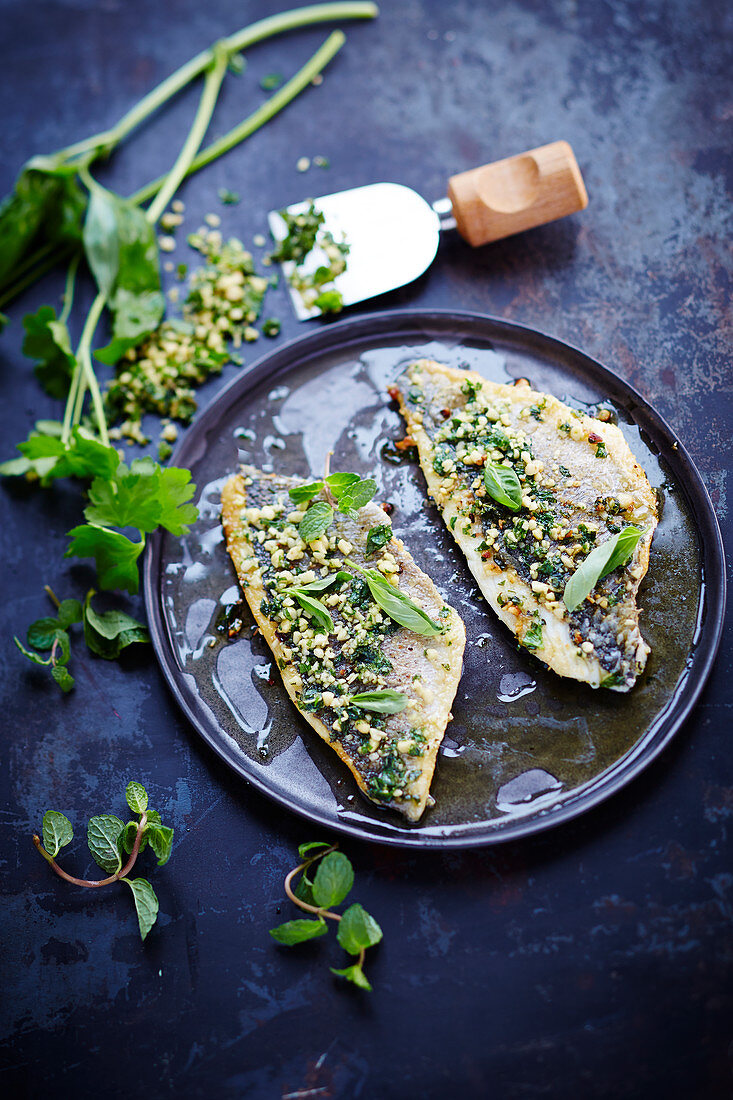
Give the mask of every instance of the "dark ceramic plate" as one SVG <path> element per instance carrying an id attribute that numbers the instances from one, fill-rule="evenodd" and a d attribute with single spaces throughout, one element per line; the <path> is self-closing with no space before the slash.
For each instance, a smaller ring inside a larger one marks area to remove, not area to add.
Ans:
<path id="1" fill-rule="evenodd" d="M 145 596 L 155 651 L 174 694 L 199 733 L 236 772 L 281 804 L 324 826 L 387 844 L 423 847 L 458 847 L 498 842 L 537 831 L 580 814 L 623 786 L 658 754 L 688 715 L 710 670 L 720 636 L 725 598 L 722 544 L 712 506 L 695 466 L 666 424 L 628 384 L 584 354 L 552 338 L 514 324 L 466 313 L 405 311 L 371 315 L 324 327 L 273 351 L 227 386 L 188 432 L 172 461 L 192 469 L 199 491 L 200 519 L 185 540 L 157 534 L 146 554 Z M 384 392 L 403 364 L 421 355 L 470 367 L 499 382 L 520 377 L 580 407 L 602 401 L 615 407 L 621 428 L 660 496 L 661 520 L 653 541 L 650 569 L 640 591 L 643 633 L 653 649 L 645 672 L 629 695 L 591 689 L 550 673 L 517 644 L 484 603 L 460 555 L 427 497 L 420 468 L 399 458 L 390 441 L 403 435 L 402 421 Z M 366 801 L 342 763 L 299 716 L 288 699 L 267 647 L 248 616 L 239 638 L 226 642 L 215 628 L 224 606 L 238 599 L 236 578 L 224 548 L 219 521 L 219 490 L 240 459 L 287 474 L 318 475 L 328 450 L 335 452 L 331 467 L 374 475 L 380 486 L 378 497 L 394 503 L 393 524 L 414 556 L 465 620 L 468 640 L 463 673 L 431 789 L 437 802 L 416 827 Z"/>

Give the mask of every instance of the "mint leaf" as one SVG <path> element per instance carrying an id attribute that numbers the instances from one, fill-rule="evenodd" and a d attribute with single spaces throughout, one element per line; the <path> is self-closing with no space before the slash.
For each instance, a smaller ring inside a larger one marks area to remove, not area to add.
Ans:
<path id="1" fill-rule="evenodd" d="M 48 811 L 44 814 L 42 832 L 43 846 L 50 856 L 55 857 L 61 848 L 69 844 L 73 838 L 73 828 L 70 821 L 62 813 L 55 811 Z"/>
<path id="2" fill-rule="evenodd" d="M 125 827 L 123 822 L 115 816 L 110 814 L 103 814 L 92 817 L 88 822 L 87 839 L 90 851 L 97 864 L 110 874 L 116 873 L 122 867 L 119 844 L 121 835 Z"/>
<path id="3" fill-rule="evenodd" d="M 361 480 L 358 474 L 346 472 L 337 472 L 327 476 L 326 481 L 334 496 L 338 500 L 346 489 Z"/>
<path id="4" fill-rule="evenodd" d="M 323 481 L 319 481 L 311 483 L 297 486 L 288 490 L 288 495 L 295 504 L 311 500 L 323 489 Z"/>
<path id="5" fill-rule="evenodd" d="M 141 938 L 144 940 L 156 922 L 159 909 L 158 900 L 151 884 L 144 878 L 131 879 L 125 878 L 121 880 L 129 886 L 132 892 L 136 908 Z"/>
<path id="6" fill-rule="evenodd" d="M 333 521 L 333 510 L 330 505 L 322 501 L 317 501 L 309 507 L 299 525 L 299 533 L 304 542 L 309 543 L 317 539 L 326 531 Z"/>
<path id="7" fill-rule="evenodd" d="M 327 842 L 308 842 L 298 846 L 298 852 L 301 858 L 305 859 L 309 852 L 313 852 L 322 849 L 326 849 L 332 846 Z"/>
<path id="8" fill-rule="evenodd" d="M 79 525 L 67 533 L 73 538 L 64 556 L 90 557 L 94 558 L 101 587 L 107 589 L 123 588 L 133 595 L 138 591 L 139 583 L 137 560 L 144 548 L 144 541 L 134 543 L 124 535 L 106 528 L 89 525 Z"/>
<path id="9" fill-rule="evenodd" d="M 372 479 L 364 479 L 356 482 L 345 489 L 338 498 L 338 507 L 341 512 L 352 518 L 356 518 L 358 511 L 372 500 L 377 490 L 377 483 Z"/>
<path id="10" fill-rule="evenodd" d="M 146 835 L 157 858 L 158 867 L 164 865 L 170 857 L 174 832 L 173 828 L 160 825 L 151 825 L 146 828 Z"/>
<path id="11" fill-rule="evenodd" d="M 327 922 L 322 918 L 316 919 L 298 919 L 290 921 L 270 930 L 270 935 L 279 943 L 287 946 L 291 946 L 327 934 Z"/>
<path id="12" fill-rule="evenodd" d="M 318 907 L 327 908 L 339 904 L 344 900 L 353 886 L 354 874 L 352 864 L 343 853 L 336 851 L 324 856 L 320 862 L 313 883 L 312 892 Z"/>
<path id="13" fill-rule="evenodd" d="M 82 621 L 82 607 L 81 602 L 77 599 L 66 599 L 60 602 L 58 610 L 58 620 L 61 628 L 65 630 L 71 625 Z"/>
<path id="14" fill-rule="evenodd" d="M 91 589 L 86 598 L 83 609 L 84 635 L 88 648 L 97 655 L 108 660 L 117 659 L 124 648 L 133 643 L 146 643 L 150 641 L 149 634 L 145 626 L 125 613 L 115 609 L 99 614 L 91 607 L 91 599 L 95 592 Z"/>
<path id="15" fill-rule="evenodd" d="M 126 800 L 129 807 L 133 813 L 141 814 L 148 808 L 148 796 L 144 787 L 139 783 L 135 781 L 130 781 L 126 788 Z"/>
<path id="16" fill-rule="evenodd" d="M 75 681 L 73 676 L 69 672 L 65 665 L 61 664 L 54 664 L 51 669 L 52 678 L 64 693 L 68 693 L 74 687 Z"/>
<path id="17" fill-rule="evenodd" d="M 366 978 L 361 968 L 357 963 L 343 969 L 339 969 L 331 967 L 330 969 L 333 974 L 344 977 L 360 988 L 371 991 L 372 987 Z"/>
<path id="18" fill-rule="evenodd" d="M 127 855 L 130 855 L 134 846 L 135 837 L 136 837 L 139 823 L 135 821 L 128 821 L 120 837 L 120 845 Z M 148 831 L 147 826 L 143 833 L 139 850 L 141 853 L 147 846 L 148 840 L 147 833 Z"/>
<path id="19" fill-rule="evenodd" d="M 361 950 L 373 946 L 381 940 L 383 935 L 381 928 L 371 915 L 366 912 L 360 904 L 356 903 L 346 909 L 338 926 L 337 937 L 339 943 L 347 952 L 353 955 L 358 955 Z"/>
<path id="20" fill-rule="evenodd" d="M 51 617 L 45 617 L 35 621 L 29 625 L 27 632 L 27 644 L 36 649 L 43 651 L 51 649 L 60 629 L 60 624 L 58 619 Z"/>

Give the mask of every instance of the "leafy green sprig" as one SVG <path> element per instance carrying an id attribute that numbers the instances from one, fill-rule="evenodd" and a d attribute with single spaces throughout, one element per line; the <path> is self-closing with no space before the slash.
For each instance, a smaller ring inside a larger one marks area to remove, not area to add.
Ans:
<path id="1" fill-rule="evenodd" d="M 344 968 L 330 967 L 331 972 L 366 990 L 372 989 L 363 971 L 366 950 L 380 942 L 383 936 L 382 930 L 374 918 L 358 903 L 353 903 L 341 914 L 331 908 L 342 904 L 352 889 L 354 878 L 353 866 L 348 858 L 333 845 L 322 842 L 310 842 L 299 846 L 298 852 L 303 861 L 286 876 L 284 886 L 288 898 L 303 911 L 314 914 L 310 919 L 291 920 L 270 930 L 270 935 L 281 945 L 290 946 L 323 936 L 328 932 L 327 919 L 338 923 L 337 939 L 342 948 L 357 960 Z M 309 869 L 317 863 L 316 874 L 311 878 Z"/>
<path id="2" fill-rule="evenodd" d="M 90 851 L 96 863 L 107 873 L 107 877 L 97 880 L 82 879 L 71 875 L 60 867 L 55 858 L 61 849 L 71 843 L 74 835 L 72 824 L 66 816 L 57 811 L 47 811 L 43 816 L 42 840 L 37 834 L 33 834 L 33 843 L 59 877 L 74 885 L 85 888 L 100 888 L 122 880 L 131 890 L 136 910 L 141 938 L 144 940 L 157 920 L 159 904 L 153 888 L 146 878 L 128 878 L 141 852 L 149 845 L 157 858 L 157 865 L 162 867 L 168 860 L 172 850 L 173 829 L 162 824 L 159 812 L 149 809 L 147 792 L 140 782 L 131 781 L 127 786 L 125 794 L 128 807 L 138 817 L 125 823 L 114 815 L 107 813 L 94 816 L 88 821 L 87 840 Z"/>
<path id="3" fill-rule="evenodd" d="M 101 614 L 95 611 L 91 605 L 94 589 L 89 590 L 83 604 L 76 598 L 60 601 L 49 587 L 44 587 L 57 609 L 57 616 L 42 617 L 29 625 L 26 638 L 27 649 L 16 636 L 13 640 L 22 654 L 34 664 L 48 667 L 55 682 L 65 694 L 71 691 L 76 681 L 67 668 L 71 653 L 70 627 L 80 622 L 83 626 L 84 639 L 90 651 L 107 660 L 117 659 L 124 648 L 134 643 L 150 641 L 146 626 L 120 610 L 109 610 Z"/>
<path id="4" fill-rule="evenodd" d="M 312 542 L 326 532 L 331 525 L 337 511 L 353 519 L 358 515 L 358 511 L 372 500 L 377 490 L 376 482 L 370 478 L 363 479 L 355 473 L 337 472 L 327 476 L 322 480 L 289 489 L 289 497 L 297 504 L 310 501 L 325 489 L 330 501 L 320 500 L 310 504 L 299 524 L 299 533 L 304 542 Z"/>

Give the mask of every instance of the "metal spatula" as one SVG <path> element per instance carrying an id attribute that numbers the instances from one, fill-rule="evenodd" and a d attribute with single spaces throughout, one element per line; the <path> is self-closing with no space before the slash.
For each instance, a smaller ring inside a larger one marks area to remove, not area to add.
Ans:
<path id="1" fill-rule="evenodd" d="M 557 219 L 586 207 L 588 195 L 572 149 L 567 142 L 559 141 L 450 177 L 447 197 L 430 204 L 408 187 L 391 183 L 376 183 L 313 199 L 316 209 L 325 215 L 324 227 L 338 241 L 345 240 L 349 246 L 346 270 L 331 283 L 340 293 L 345 307 L 408 284 L 426 270 L 436 254 L 441 229 L 457 229 L 470 245 L 479 246 Z M 321 311 L 307 304 L 300 291 L 287 284 L 297 319 L 304 320 L 321 315 Z M 267 215 L 272 235 L 279 242 L 288 234 L 285 222 L 276 210 Z M 298 270 L 310 274 L 319 266 L 328 262 L 316 246 Z M 303 214 L 310 206 L 310 200 L 287 207 L 289 214 Z M 292 275 L 295 265 L 290 261 L 282 264 L 286 280 Z"/>

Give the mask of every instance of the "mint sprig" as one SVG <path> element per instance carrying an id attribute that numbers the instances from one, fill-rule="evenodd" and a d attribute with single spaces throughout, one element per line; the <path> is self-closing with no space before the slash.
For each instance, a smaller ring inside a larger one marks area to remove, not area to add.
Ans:
<path id="1" fill-rule="evenodd" d="M 342 913 L 335 912 L 332 907 L 343 903 L 353 887 L 354 873 L 350 860 L 334 846 L 330 846 L 323 842 L 310 842 L 300 846 L 298 850 L 303 861 L 287 875 L 284 886 L 287 896 L 298 908 L 315 915 L 310 919 L 298 919 L 290 921 L 270 930 L 270 935 L 280 944 L 288 947 L 325 935 L 327 931 L 326 919 L 338 922 L 337 939 L 342 948 L 349 954 L 356 957 L 356 961 L 344 968 L 330 968 L 331 972 L 368 991 L 372 988 L 363 971 L 366 950 L 382 940 L 383 933 L 377 921 L 358 903 L 353 903 Z M 316 863 L 316 874 L 310 878 L 310 869 Z"/>
<path id="2" fill-rule="evenodd" d="M 314 501 L 308 508 L 299 525 L 299 533 L 304 542 L 309 543 L 318 538 L 328 530 L 337 511 L 353 519 L 357 517 L 359 510 L 372 500 L 377 490 L 376 482 L 370 478 L 362 479 L 358 474 L 347 472 L 336 472 L 329 475 L 323 480 L 296 487 L 289 490 L 289 495 L 295 504 L 311 500 L 325 489 L 326 495 L 333 503 L 323 500 Z"/>
<path id="3" fill-rule="evenodd" d="M 86 888 L 104 887 L 118 881 L 124 881 L 131 889 L 136 910 L 141 938 L 145 939 L 156 921 L 159 907 L 153 888 L 146 878 L 129 879 L 129 875 L 141 852 L 149 843 L 158 858 L 159 867 L 169 858 L 172 843 L 173 829 L 162 825 L 160 816 L 155 810 L 148 810 L 148 794 L 140 782 L 132 781 L 126 787 L 126 801 L 137 819 L 126 824 L 116 815 L 106 813 L 93 816 L 88 822 L 87 839 L 89 849 L 96 863 L 109 874 L 107 878 L 99 880 L 80 879 L 69 874 L 58 865 L 55 858 L 61 849 L 71 843 L 74 833 L 71 823 L 66 816 L 57 811 L 47 811 L 43 817 L 42 840 L 34 834 L 33 839 L 35 846 L 59 877 L 74 885 Z"/>

